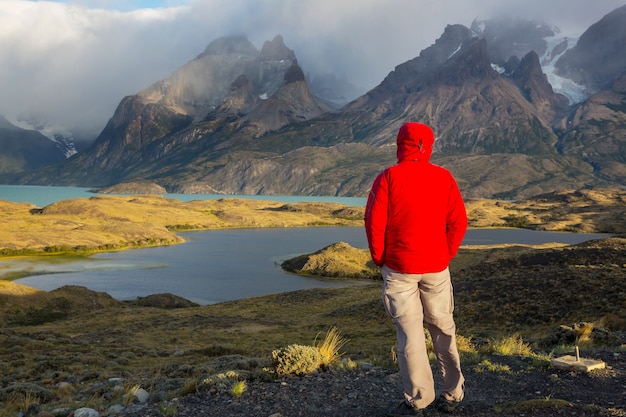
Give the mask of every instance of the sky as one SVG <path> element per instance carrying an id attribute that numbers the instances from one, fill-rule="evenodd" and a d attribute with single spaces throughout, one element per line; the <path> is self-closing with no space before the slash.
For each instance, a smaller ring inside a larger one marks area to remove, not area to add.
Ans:
<path id="1" fill-rule="evenodd" d="M 62 1 L 0 0 L 0 114 L 14 121 L 23 115 L 38 117 L 52 124 L 85 131 L 95 136 L 100 132 L 123 97 L 135 94 L 164 78 L 201 53 L 211 41 L 223 36 L 244 35 L 260 50 L 265 41 L 281 34 L 287 47 L 294 51 L 301 67 L 309 75 L 329 73 L 346 76 L 351 83 L 366 91 L 378 85 L 394 67 L 415 57 L 439 38 L 447 24 L 471 25 L 473 19 L 487 19 L 501 15 L 510 15 L 536 19 L 557 26 L 564 35 L 577 36 L 608 13 L 625 4 L 626 0 L 276 0 L 68 0 Z"/>

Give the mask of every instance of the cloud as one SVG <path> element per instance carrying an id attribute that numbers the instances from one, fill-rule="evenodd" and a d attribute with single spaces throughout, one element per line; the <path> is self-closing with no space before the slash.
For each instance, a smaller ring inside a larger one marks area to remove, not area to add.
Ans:
<path id="1" fill-rule="evenodd" d="M 623 0 L 551 0 L 517 0 L 505 2 L 498 0 L 358 0 L 326 0 L 306 1 L 280 0 L 242 0 L 226 2 L 218 0 L 163 0 L 157 8 L 119 9 L 130 3 L 117 0 L 103 0 L 56 2 L 21 0 L 0 0 L 3 11 L 0 15 L 0 114 L 12 117 L 22 114 L 40 115 L 60 125 L 84 128 L 98 134 L 124 96 L 134 94 L 163 78 L 202 52 L 211 41 L 222 36 L 245 34 L 257 48 L 278 34 L 282 35 L 287 46 L 294 50 L 303 69 L 311 75 L 329 72 L 346 75 L 350 81 L 366 90 L 376 86 L 396 66 L 416 56 L 438 38 L 447 24 L 458 23 L 469 26 L 475 18 L 487 18 L 501 14 L 514 14 L 542 20 L 560 27 L 565 32 L 580 33 L 607 13 L 623 4 Z M 152 3 L 144 1 L 146 7 Z"/>

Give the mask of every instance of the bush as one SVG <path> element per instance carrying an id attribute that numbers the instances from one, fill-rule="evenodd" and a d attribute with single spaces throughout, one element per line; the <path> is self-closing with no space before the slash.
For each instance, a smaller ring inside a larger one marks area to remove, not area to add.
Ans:
<path id="1" fill-rule="evenodd" d="M 278 375 L 285 376 L 295 375 L 300 376 L 308 374 L 317 370 L 323 362 L 322 356 L 318 348 L 310 346 L 306 346 L 293 344 L 286 347 L 272 351 L 271 356 L 271 364 L 274 370 Z"/>

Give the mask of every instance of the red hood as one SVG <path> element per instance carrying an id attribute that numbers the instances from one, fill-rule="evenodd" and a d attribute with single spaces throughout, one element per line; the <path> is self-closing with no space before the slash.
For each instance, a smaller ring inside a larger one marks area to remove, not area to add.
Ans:
<path id="1" fill-rule="evenodd" d="M 398 162 L 409 160 L 430 160 L 432 152 L 432 147 L 434 143 L 434 135 L 432 129 L 427 125 L 415 122 L 407 122 L 399 129 L 397 137 L 397 156 Z"/>

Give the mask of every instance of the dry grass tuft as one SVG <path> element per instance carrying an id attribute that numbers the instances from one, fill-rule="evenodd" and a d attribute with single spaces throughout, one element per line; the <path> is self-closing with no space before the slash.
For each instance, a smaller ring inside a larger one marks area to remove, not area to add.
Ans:
<path id="1" fill-rule="evenodd" d="M 334 326 L 328 330 L 324 339 L 321 343 L 316 345 L 322 357 L 322 366 L 329 366 L 336 363 L 341 358 L 342 354 L 340 351 L 348 341 L 348 339 L 343 338 L 340 331 Z"/>
<path id="2" fill-rule="evenodd" d="M 519 334 L 516 334 L 511 336 L 494 339 L 488 344 L 487 349 L 490 353 L 506 356 L 516 356 L 521 355 L 525 356 L 532 355 L 533 351 L 530 345 L 524 342 Z"/>
<path id="3" fill-rule="evenodd" d="M 233 385 L 231 389 L 231 394 L 234 398 L 238 398 L 242 396 L 247 389 L 247 385 L 246 381 L 238 381 L 233 384 Z"/>

